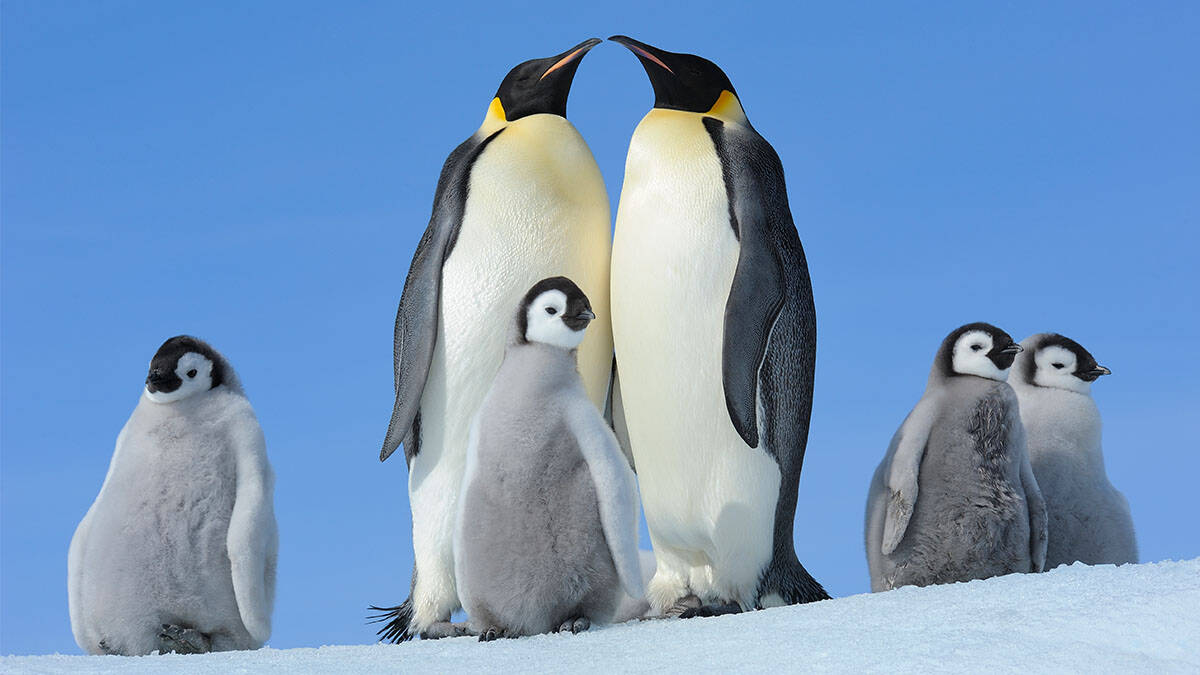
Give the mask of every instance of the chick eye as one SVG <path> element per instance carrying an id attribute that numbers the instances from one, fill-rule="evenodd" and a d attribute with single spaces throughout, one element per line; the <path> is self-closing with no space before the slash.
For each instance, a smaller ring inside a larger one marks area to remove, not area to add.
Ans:
<path id="1" fill-rule="evenodd" d="M 551 315 L 555 315 L 557 313 L 557 309 L 553 307 L 547 307 L 545 310 L 547 314 Z"/>
<path id="2" fill-rule="evenodd" d="M 196 369 L 192 369 L 187 372 L 188 379 L 189 378 L 193 378 L 197 375 L 197 371 Z"/>
<path id="3" fill-rule="evenodd" d="M 982 345 L 976 344 L 972 344 L 971 347 L 972 351 L 979 351 L 983 348 Z"/>
<path id="4" fill-rule="evenodd" d="M 1057 369 L 1061 369 L 1064 368 L 1064 364 L 1060 363 L 1053 363 L 1052 366 Z"/>

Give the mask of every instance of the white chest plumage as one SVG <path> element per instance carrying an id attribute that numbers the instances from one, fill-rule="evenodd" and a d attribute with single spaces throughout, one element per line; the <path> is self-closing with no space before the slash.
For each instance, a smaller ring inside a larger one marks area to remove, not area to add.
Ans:
<path id="1" fill-rule="evenodd" d="M 747 604 L 752 602 L 759 574 L 770 558 L 775 506 L 780 480 L 778 465 L 761 449 L 747 448 L 731 423 L 723 395 L 722 352 L 725 307 L 739 255 L 739 245 L 731 226 L 721 164 L 699 114 L 657 109 L 650 112 L 635 131 L 629 151 L 614 240 L 612 266 L 613 333 L 621 379 L 621 392 L 647 520 L 660 566 L 650 590 L 651 601 L 660 606 L 678 599 L 682 587 Z"/>
<path id="2" fill-rule="evenodd" d="M 611 368 L 612 347 L 609 314 L 609 207 L 602 177 L 589 149 L 573 126 L 561 116 L 538 114 L 512 122 L 489 144 L 472 169 L 466 208 L 455 246 L 442 269 L 442 290 L 437 345 L 421 401 L 421 448 L 410 468 L 409 484 L 418 585 L 427 587 L 414 594 L 417 627 L 429 618 L 445 615 L 457 605 L 453 575 L 452 533 L 471 422 L 502 360 L 509 328 L 521 297 L 536 281 L 559 274 L 571 278 L 588 295 L 596 317 L 579 349 L 579 369 L 590 398 L 602 410 Z M 430 599 L 433 606 L 422 606 L 421 599 Z"/>

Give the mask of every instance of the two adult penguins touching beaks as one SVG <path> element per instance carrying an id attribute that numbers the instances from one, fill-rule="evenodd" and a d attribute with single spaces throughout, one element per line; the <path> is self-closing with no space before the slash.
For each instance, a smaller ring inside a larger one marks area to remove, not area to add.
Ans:
<path id="1" fill-rule="evenodd" d="M 460 606 L 454 571 L 453 536 L 470 427 L 504 355 L 511 310 L 536 280 L 553 276 L 570 277 L 590 299 L 596 317 L 578 351 L 578 365 L 588 396 L 598 409 L 609 408 L 619 433 L 627 431 L 658 566 L 647 595 L 655 613 L 700 615 L 828 598 L 799 562 L 792 543 L 793 516 L 811 409 L 816 330 L 812 293 L 804 254 L 788 207 L 782 167 L 774 149 L 752 128 L 728 79 L 716 65 L 698 56 L 668 52 L 623 36 L 614 36 L 643 62 L 656 102 L 631 139 L 614 239 L 604 182 L 586 143 L 565 117 L 568 94 L 580 60 L 602 40 L 592 38 L 555 56 L 523 62 L 505 76 L 479 129 L 449 155 L 438 182 L 431 219 L 411 262 L 396 316 L 394 351 L 396 400 L 380 460 L 403 444 L 408 465 L 415 563 L 409 596 L 400 606 L 381 609 L 381 638 L 391 641 L 462 634 L 449 618 Z"/>

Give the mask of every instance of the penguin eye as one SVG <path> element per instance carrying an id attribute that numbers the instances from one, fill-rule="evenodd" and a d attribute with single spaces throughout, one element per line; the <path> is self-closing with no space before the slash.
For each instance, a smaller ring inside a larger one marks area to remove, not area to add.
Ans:
<path id="1" fill-rule="evenodd" d="M 554 307 L 546 307 L 545 312 L 550 315 L 554 315 L 557 313 L 557 309 Z"/>
<path id="2" fill-rule="evenodd" d="M 197 371 L 196 369 L 192 369 L 187 372 L 188 379 L 189 378 L 193 378 L 197 375 Z"/>
<path id="3" fill-rule="evenodd" d="M 1060 363 L 1053 363 L 1052 366 L 1056 369 L 1060 369 L 1064 368 L 1064 364 Z"/>
<path id="4" fill-rule="evenodd" d="M 971 347 L 972 351 L 979 351 L 982 349 L 982 345 L 978 344 L 972 344 Z"/>

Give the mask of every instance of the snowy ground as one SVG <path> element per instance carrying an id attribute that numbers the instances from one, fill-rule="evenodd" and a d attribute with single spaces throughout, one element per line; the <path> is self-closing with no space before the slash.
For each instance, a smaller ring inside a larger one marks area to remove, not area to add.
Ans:
<path id="1" fill-rule="evenodd" d="M 359 673 L 389 671 L 452 672 L 505 671 L 511 674 L 530 671 L 615 672 L 692 668 L 749 671 L 956 672 L 985 668 L 990 672 L 1200 672 L 1200 559 L 1121 567 L 1076 565 L 1039 575 L 1020 575 L 924 589 L 908 588 L 882 594 L 853 596 L 819 603 L 709 619 L 644 621 L 593 630 L 580 636 L 551 635 L 481 644 L 470 638 L 391 645 L 345 646 L 184 656 L 106 657 L 52 655 L 0 658 L 0 673 L 186 672 L 191 673 L 276 672 Z"/>

